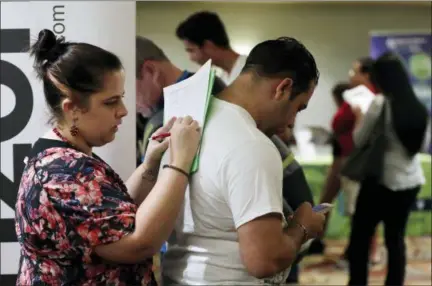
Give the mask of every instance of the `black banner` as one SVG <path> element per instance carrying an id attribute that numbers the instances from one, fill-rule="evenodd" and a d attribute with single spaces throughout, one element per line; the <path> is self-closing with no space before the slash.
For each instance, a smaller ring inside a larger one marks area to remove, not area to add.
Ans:
<path id="1" fill-rule="evenodd" d="M 7 61 L 3 58 L 0 62 L 1 78 L 0 76 L 1 84 L 11 89 L 16 99 L 14 108 L 11 113 L 1 118 L 0 125 L 0 135 L 2 143 L 15 137 L 23 131 L 29 122 L 31 117 L 34 105 L 33 92 L 29 79 L 21 69 L 12 63 Z M 15 144 L 12 146 L 13 160 L 10 167 L 13 171 L 13 182 L 1 172 L 1 186 L 0 197 L 3 202 L 13 209 L 15 208 L 17 193 L 24 165 L 24 160 L 33 145 L 25 142 L 22 144 Z M 30 29 L 1 29 L 1 54 L 27 53 L 29 49 L 30 37 Z M 13 242 L 17 242 L 14 219 L 0 219 L 0 243 Z M 0 275 L 0 285 L 5 286 L 9 286 L 16 285 L 16 274 L 12 275 Z"/>

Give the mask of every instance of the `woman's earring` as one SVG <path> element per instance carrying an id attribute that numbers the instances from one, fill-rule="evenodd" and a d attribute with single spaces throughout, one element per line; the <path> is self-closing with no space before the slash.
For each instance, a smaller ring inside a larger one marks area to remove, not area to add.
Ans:
<path id="1" fill-rule="evenodd" d="M 73 137 L 76 137 L 78 135 L 78 131 L 79 131 L 76 125 L 77 119 L 74 119 L 73 122 L 73 124 L 70 129 L 70 132 Z"/>

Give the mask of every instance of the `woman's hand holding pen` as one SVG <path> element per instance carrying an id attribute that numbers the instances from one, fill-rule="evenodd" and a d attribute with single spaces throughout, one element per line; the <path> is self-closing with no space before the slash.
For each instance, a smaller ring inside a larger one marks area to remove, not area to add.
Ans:
<path id="1" fill-rule="evenodd" d="M 147 152 L 144 163 L 148 166 L 159 166 L 163 153 L 170 147 L 170 156 L 171 160 L 170 164 L 187 172 L 190 168 L 198 148 L 200 137 L 200 129 L 197 121 L 193 120 L 189 115 L 183 118 L 173 118 L 166 124 L 155 132 L 148 143 Z"/>
<path id="2" fill-rule="evenodd" d="M 183 118 L 177 118 L 172 127 L 170 131 L 169 143 L 170 147 L 170 157 L 171 161 L 170 164 L 176 167 L 188 172 L 190 169 L 194 158 L 198 149 L 200 138 L 200 129 L 197 121 L 193 120 L 190 116 L 187 116 Z"/>
<path id="3" fill-rule="evenodd" d="M 169 147 L 169 138 L 165 138 L 162 140 L 149 140 L 143 164 L 151 168 L 161 165 L 160 164 L 161 159 L 164 153 Z M 177 118 L 171 118 L 165 125 L 157 130 L 154 134 L 152 138 L 161 134 L 164 134 L 169 132 L 173 126 Z"/>

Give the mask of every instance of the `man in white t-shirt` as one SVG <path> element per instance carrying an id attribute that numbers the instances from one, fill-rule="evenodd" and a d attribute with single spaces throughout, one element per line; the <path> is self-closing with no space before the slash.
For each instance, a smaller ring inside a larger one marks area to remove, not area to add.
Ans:
<path id="1" fill-rule="evenodd" d="M 192 15 L 185 20 L 177 27 L 176 34 L 179 39 L 183 41 L 186 51 L 189 55 L 190 59 L 201 66 L 211 58 L 213 64 L 222 70 L 222 74 L 218 74 L 225 83 L 227 85 L 231 84 L 237 77 L 245 64 L 247 56 L 239 54 L 232 49 L 230 45 L 228 36 L 223 23 L 216 13 L 205 11 L 201 11 Z"/>
<path id="2" fill-rule="evenodd" d="M 316 237 L 322 230 L 325 216 L 313 212 L 310 203 L 301 204 L 287 225 L 282 211 L 283 205 L 282 193 L 283 167 L 279 152 L 269 137 L 293 125 L 297 113 L 305 109 L 317 83 L 319 75 L 314 58 L 302 44 L 290 37 L 259 43 L 251 52 L 239 77 L 216 98 L 212 101 L 210 113 L 203 136 L 201 148 L 199 169 L 192 177 L 185 198 L 183 210 L 179 216 L 175 229 L 169 240 L 169 246 L 162 263 L 164 286 L 176 284 L 191 285 L 223 285 L 280 284 L 284 282 L 301 246 L 307 239 Z"/>

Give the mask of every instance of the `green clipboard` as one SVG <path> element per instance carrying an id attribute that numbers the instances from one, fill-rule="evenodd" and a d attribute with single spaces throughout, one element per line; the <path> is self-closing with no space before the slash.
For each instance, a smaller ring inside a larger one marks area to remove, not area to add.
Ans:
<path id="1" fill-rule="evenodd" d="M 206 103 L 204 117 L 204 122 L 202 128 L 202 133 L 203 135 L 204 131 L 207 121 L 209 113 L 209 108 L 212 101 L 212 91 L 214 83 L 215 77 L 215 70 L 211 69 L 206 97 Z M 190 174 L 196 173 L 198 171 L 199 165 L 199 159 L 201 147 L 199 145 L 197 153 L 194 158 L 191 169 L 190 170 Z M 200 140 L 200 142 L 202 139 L 202 135 Z"/>

